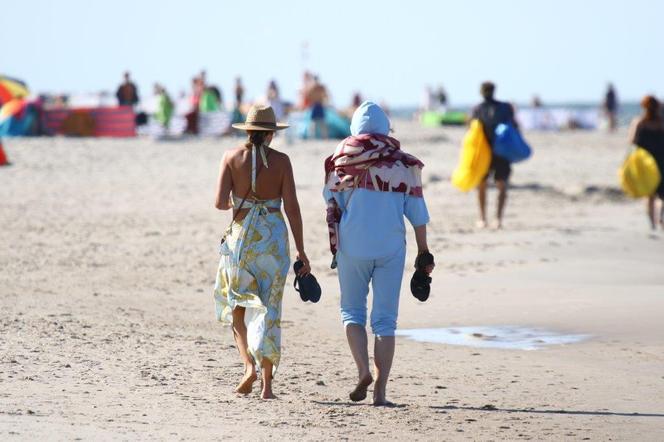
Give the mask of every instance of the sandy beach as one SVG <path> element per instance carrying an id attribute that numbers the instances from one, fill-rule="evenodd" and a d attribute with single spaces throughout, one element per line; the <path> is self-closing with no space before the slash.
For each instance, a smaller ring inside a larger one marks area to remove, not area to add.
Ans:
<path id="1" fill-rule="evenodd" d="M 222 151 L 240 142 L 233 138 L 159 142 L 148 139 L 23 138 L 3 140 L 13 166 L 0 170 L 0 440 L 54 439 L 407 440 L 664 440 L 664 231 L 650 232 L 643 202 L 626 199 L 619 190 L 616 172 L 627 150 L 625 130 L 610 135 L 603 132 L 526 133 L 535 153 L 531 160 L 515 166 L 504 231 L 476 230 L 476 195 L 460 193 L 449 184 L 464 129 L 423 129 L 413 122 L 397 121 L 395 134 L 405 149 L 425 161 L 424 190 L 430 210 L 429 243 L 437 261 L 430 300 L 420 304 L 407 290 L 415 250 L 411 231 L 400 306 L 399 329 L 484 326 L 521 326 L 586 336 L 581 342 L 533 350 L 497 349 L 419 342 L 399 337 L 388 395 L 397 407 L 376 409 L 367 403 L 353 404 L 347 398 L 357 376 L 340 321 L 338 283 L 330 261 L 321 192 L 323 159 L 333 151 L 336 141 L 297 141 L 289 146 L 282 136 L 272 146 L 291 155 L 304 219 L 306 248 L 324 292 L 319 304 L 302 303 L 292 287 L 292 275 L 284 295 L 282 363 L 275 379 L 276 401 L 261 401 L 256 390 L 245 398 L 232 393 L 242 371 L 230 330 L 215 322 L 212 292 L 218 262 L 217 243 L 231 216 L 214 208 L 214 187 Z M 490 209 L 493 216 L 496 192 L 490 191 Z"/>

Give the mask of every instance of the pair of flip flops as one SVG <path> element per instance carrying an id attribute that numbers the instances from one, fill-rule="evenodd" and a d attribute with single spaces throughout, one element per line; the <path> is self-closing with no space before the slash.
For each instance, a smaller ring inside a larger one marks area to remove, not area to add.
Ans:
<path id="1" fill-rule="evenodd" d="M 411 279 L 410 285 L 413 296 L 422 302 L 426 301 L 429 297 L 430 293 L 430 287 L 432 279 L 425 270 L 429 266 L 434 264 L 434 258 L 432 254 L 428 252 L 425 252 L 417 256 L 415 264 L 416 270 Z"/>
<path id="2" fill-rule="evenodd" d="M 315 277 L 310 273 L 303 277 L 299 276 L 299 271 L 304 265 L 302 261 L 298 260 L 293 264 L 293 269 L 295 273 L 294 288 L 299 293 L 301 300 L 305 302 L 310 301 L 313 303 L 317 303 L 320 299 L 321 295 L 321 288 Z"/>

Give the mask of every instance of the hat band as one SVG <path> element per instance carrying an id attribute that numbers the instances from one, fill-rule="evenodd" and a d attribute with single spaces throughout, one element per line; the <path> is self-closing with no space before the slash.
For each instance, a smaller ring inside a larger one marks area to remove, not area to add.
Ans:
<path id="1" fill-rule="evenodd" d="M 278 127 L 276 123 L 255 122 L 248 121 L 247 122 L 246 120 L 245 125 L 251 125 L 269 129 L 274 128 L 276 129 Z"/>

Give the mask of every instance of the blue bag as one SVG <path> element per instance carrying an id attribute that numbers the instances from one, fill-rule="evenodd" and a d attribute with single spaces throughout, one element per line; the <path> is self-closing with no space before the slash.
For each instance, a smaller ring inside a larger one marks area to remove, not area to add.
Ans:
<path id="1" fill-rule="evenodd" d="M 496 128 L 493 149 L 493 153 L 508 160 L 511 163 L 522 161 L 530 157 L 532 153 L 530 146 L 526 143 L 518 131 L 510 124 L 500 123 Z"/>

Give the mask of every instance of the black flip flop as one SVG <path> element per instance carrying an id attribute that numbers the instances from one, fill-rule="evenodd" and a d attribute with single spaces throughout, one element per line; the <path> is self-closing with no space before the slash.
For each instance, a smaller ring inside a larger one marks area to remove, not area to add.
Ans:
<path id="1" fill-rule="evenodd" d="M 426 267 L 434 264 L 434 258 L 432 254 L 428 252 L 424 252 L 416 257 L 416 270 L 411 279 L 410 285 L 413 296 L 422 302 L 426 301 L 430 294 L 430 286 L 432 279 L 425 271 Z"/>
<path id="2" fill-rule="evenodd" d="M 299 259 L 293 264 L 293 269 L 295 273 L 294 288 L 299 294 L 303 302 L 310 301 L 316 304 L 320 299 L 322 290 L 315 277 L 310 273 L 303 277 L 298 276 L 299 271 L 304 265 Z"/>

